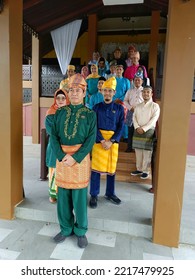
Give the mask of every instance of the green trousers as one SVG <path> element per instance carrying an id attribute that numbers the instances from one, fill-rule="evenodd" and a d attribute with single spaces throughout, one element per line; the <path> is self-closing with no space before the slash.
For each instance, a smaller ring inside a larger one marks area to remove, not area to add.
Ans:
<path id="1" fill-rule="evenodd" d="M 87 186 L 86 188 L 78 189 L 67 189 L 59 187 L 58 186 L 58 191 L 57 210 L 58 218 L 61 230 L 61 233 L 66 236 L 68 236 L 73 232 L 78 236 L 82 236 L 86 233 L 88 225 L 87 212 Z"/>

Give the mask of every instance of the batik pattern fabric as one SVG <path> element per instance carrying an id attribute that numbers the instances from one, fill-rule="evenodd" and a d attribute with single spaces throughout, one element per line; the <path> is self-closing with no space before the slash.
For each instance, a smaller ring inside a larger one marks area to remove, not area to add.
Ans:
<path id="1" fill-rule="evenodd" d="M 76 188 L 76 184 L 78 183 L 77 188 L 82 188 L 87 186 L 89 180 L 90 164 L 89 157 L 90 159 L 90 153 L 96 138 L 96 116 L 95 112 L 85 107 L 85 106 L 81 104 L 79 105 L 71 105 L 65 106 L 57 111 L 55 115 L 50 138 L 52 148 L 57 159 L 56 166 L 56 185 L 68 189 L 72 188 Z M 62 161 L 66 154 L 70 154 L 76 162 L 73 167 L 66 166 Z M 79 174 L 79 182 L 77 177 L 77 171 Z M 81 177 L 82 174 L 85 177 Z"/>
<path id="2" fill-rule="evenodd" d="M 63 80 L 60 82 L 60 84 L 59 88 L 64 90 L 68 91 L 68 88 L 69 78 L 67 78 Z"/>
<path id="3" fill-rule="evenodd" d="M 79 189 L 87 187 L 88 183 L 89 183 L 90 173 L 90 157 L 88 153 L 87 156 L 79 163 L 76 162 L 73 166 L 66 166 L 62 160 L 61 162 L 57 160 L 56 167 L 56 185 L 67 189 Z M 82 145 L 77 145 L 71 146 L 61 145 L 62 150 L 67 154 L 72 155 L 77 151 L 78 151 L 81 146 Z"/>
<path id="4" fill-rule="evenodd" d="M 142 134 L 138 134 L 135 129 L 133 139 L 133 148 L 136 149 L 141 149 L 148 150 L 152 151 L 153 149 L 154 130 L 155 129 L 149 129 L 149 130 Z"/>
<path id="5" fill-rule="evenodd" d="M 52 198 L 57 199 L 57 187 L 55 177 L 56 172 L 56 168 L 51 168 L 51 167 L 47 170 L 49 171 L 48 175 L 49 179 L 48 177 L 49 181 L 49 196 Z"/>

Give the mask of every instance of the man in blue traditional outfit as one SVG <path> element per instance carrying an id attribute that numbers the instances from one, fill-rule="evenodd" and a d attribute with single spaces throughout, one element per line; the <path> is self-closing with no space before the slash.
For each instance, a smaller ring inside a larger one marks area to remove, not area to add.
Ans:
<path id="1" fill-rule="evenodd" d="M 115 176 L 116 168 L 118 157 L 118 149 L 124 123 L 124 110 L 122 105 L 113 102 L 113 97 L 115 93 L 116 85 L 116 77 L 112 77 L 105 81 L 102 87 L 102 92 L 104 99 L 104 101 L 94 106 L 93 109 L 96 113 L 97 119 L 97 133 L 96 142 L 93 147 L 92 152 L 92 168 L 90 186 L 90 193 L 91 197 L 89 203 L 91 208 L 97 208 L 97 197 L 100 191 L 100 174 L 107 174 L 107 182 L 106 187 L 105 198 L 110 201 L 117 205 L 121 203 L 121 201 L 115 194 Z"/>

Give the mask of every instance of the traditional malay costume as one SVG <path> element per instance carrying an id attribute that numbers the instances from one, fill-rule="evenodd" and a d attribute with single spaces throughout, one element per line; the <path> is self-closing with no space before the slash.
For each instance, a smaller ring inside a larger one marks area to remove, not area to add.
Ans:
<path id="1" fill-rule="evenodd" d="M 91 109 L 97 104 L 104 101 L 104 99 L 102 94 L 99 90 L 98 92 L 90 97 L 89 104 L 89 108 Z M 98 87 L 99 85 L 99 81 L 102 81 L 102 84 L 105 80 L 106 82 L 106 78 L 102 76 L 98 79 Z"/>
<path id="2" fill-rule="evenodd" d="M 65 79 L 60 82 L 60 89 L 64 89 L 64 90 L 68 91 L 68 86 L 69 80 L 70 78 L 68 74 L 68 78 Z M 68 65 L 67 71 L 71 71 L 69 70 L 75 71 L 75 66 L 73 65 Z"/>
<path id="3" fill-rule="evenodd" d="M 97 118 L 97 133 L 96 142 L 93 147 L 92 152 L 92 169 L 90 187 L 90 196 L 91 194 L 90 206 L 93 208 L 97 207 L 97 197 L 100 191 L 100 174 L 107 174 L 107 182 L 106 189 L 105 198 L 116 204 L 120 204 L 120 200 L 115 194 L 115 175 L 118 156 L 119 141 L 120 141 L 124 123 L 124 110 L 122 106 L 112 101 L 112 102 L 108 104 L 104 102 L 95 105 L 92 109 L 96 112 Z M 115 77 L 112 77 L 103 83 L 102 89 L 107 88 L 112 89 L 115 93 L 116 85 L 116 81 Z M 101 141 L 104 140 L 109 140 L 113 143 L 109 150 L 104 150 Z"/>
<path id="4" fill-rule="evenodd" d="M 57 187 L 55 182 L 56 164 L 56 158 L 54 153 L 51 147 L 50 139 L 51 131 L 54 119 L 54 115 L 55 115 L 57 109 L 59 108 L 56 102 L 56 99 L 59 94 L 63 94 L 65 96 L 66 100 L 66 105 L 69 105 L 70 103 L 68 97 L 68 95 L 66 91 L 62 89 L 59 89 L 55 92 L 54 97 L 54 102 L 52 106 L 48 109 L 46 113 L 45 124 L 46 132 L 49 137 L 46 152 L 46 166 L 48 167 L 49 191 L 49 198 L 52 203 L 56 201 L 57 197 L 57 192 L 56 194 Z"/>
<path id="5" fill-rule="evenodd" d="M 91 68 L 93 67 L 96 68 L 96 72 L 93 73 L 87 76 L 86 80 L 87 84 L 87 88 L 85 102 L 86 106 L 89 107 L 89 101 L 90 97 L 98 92 L 98 81 L 100 77 L 100 75 L 98 73 L 98 66 L 94 64 L 93 65 L 92 63 Z"/>
<path id="6" fill-rule="evenodd" d="M 74 233 L 78 238 L 78 246 L 83 248 L 87 246 L 85 234 L 88 228 L 87 209 L 87 188 L 90 176 L 90 152 L 96 139 L 96 114 L 81 103 L 77 105 L 70 104 L 58 110 L 55 115 L 51 136 L 52 149 L 53 149 L 57 158 L 56 169 L 56 184 L 58 187 L 57 211 L 61 232 L 54 237 L 54 242 L 62 242 L 68 236 Z M 76 74 L 69 78 L 69 97 L 71 103 L 70 90 L 71 88 L 77 91 L 77 88 L 81 88 L 85 93 L 86 87 L 86 83 L 81 74 Z M 72 156 L 72 158 L 76 161 L 73 166 L 68 166 L 63 162 L 64 158 L 67 154 Z"/>
<path id="7" fill-rule="evenodd" d="M 136 166 L 137 170 L 132 172 L 131 175 L 135 176 L 140 175 L 142 179 L 148 179 L 149 173 L 153 148 L 153 142 L 156 123 L 159 117 L 160 113 L 160 108 L 158 104 L 152 101 L 152 96 L 150 99 L 139 104 L 135 108 L 133 116 L 134 133 L 133 138 L 133 148 L 135 149 L 136 159 Z M 152 86 L 145 86 L 142 90 L 150 90 L 152 94 Z M 142 135 L 136 131 L 140 127 L 143 131 Z M 144 95 L 143 98 L 144 100 Z"/>

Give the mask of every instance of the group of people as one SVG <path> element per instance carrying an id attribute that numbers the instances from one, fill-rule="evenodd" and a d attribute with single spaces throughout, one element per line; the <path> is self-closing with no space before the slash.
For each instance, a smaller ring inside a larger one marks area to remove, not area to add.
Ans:
<path id="1" fill-rule="evenodd" d="M 116 67 L 117 65 L 121 65 L 123 69 L 124 73 L 124 75 L 123 76 L 127 78 L 132 82 L 135 74 L 139 69 L 140 74 L 142 74 L 144 79 L 144 83 L 148 83 L 147 78 L 147 72 L 145 66 L 141 65 L 140 66 L 139 60 L 140 62 L 140 54 L 139 52 L 134 45 L 130 45 L 128 48 L 127 55 L 127 59 L 124 59 L 122 55 L 122 51 L 120 47 L 116 47 L 113 53 L 113 57 L 109 63 L 104 57 L 99 54 L 99 52 L 94 52 L 92 58 L 93 59 L 88 62 L 88 66 L 85 66 L 90 70 L 92 65 L 97 65 L 97 71 L 98 75 L 103 76 L 107 79 L 112 76 L 116 76 Z"/>
<path id="2" fill-rule="evenodd" d="M 75 73 L 75 68 L 72 64 L 68 66 L 68 78 L 60 83 L 60 88 L 55 92 L 54 99 L 54 103 L 48 111 L 46 115 L 45 124 L 49 138 L 46 161 L 49 168 L 49 198 L 52 203 L 57 202 L 57 211 L 60 228 L 60 232 L 53 238 L 56 243 L 63 242 L 68 236 L 76 234 L 79 248 L 85 248 L 88 243 L 86 235 L 88 226 L 87 211 L 88 184 L 90 183 L 90 192 L 89 207 L 96 208 L 98 204 L 98 196 L 100 192 L 100 177 L 102 173 L 107 175 L 105 195 L 105 199 L 117 205 L 122 202 L 115 192 L 115 178 L 118 155 L 119 145 L 120 140 L 123 135 L 125 126 L 127 126 L 132 139 L 128 141 L 128 150 L 135 149 L 136 159 L 136 170 L 131 173 L 134 176 L 140 176 L 143 180 L 148 177 L 152 153 L 153 137 L 156 123 L 160 114 L 160 110 L 158 104 L 153 102 L 152 97 L 152 88 L 148 85 L 143 86 L 143 77 L 138 70 L 135 74 L 132 81 L 123 77 L 124 66 L 121 64 L 116 65 L 116 76 L 112 76 L 108 78 L 98 75 L 98 67 L 92 60 L 91 67 L 91 74 L 87 74 L 87 69 L 82 69 L 81 73 Z M 97 79 L 97 83 L 95 86 L 90 79 Z M 125 83 L 120 82 L 125 78 Z M 93 88 L 93 92 L 89 91 Z"/>

